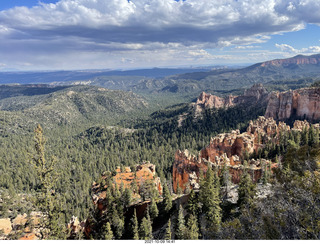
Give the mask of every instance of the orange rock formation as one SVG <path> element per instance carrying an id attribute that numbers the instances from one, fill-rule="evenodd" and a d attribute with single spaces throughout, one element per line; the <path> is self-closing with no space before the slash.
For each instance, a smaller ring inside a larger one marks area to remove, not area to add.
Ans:
<path id="1" fill-rule="evenodd" d="M 271 117 L 277 120 L 283 120 L 291 118 L 300 118 L 307 119 L 313 121 L 320 121 L 320 88 L 302 88 L 304 89 L 293 90 L 295 91 L 290 90 L 285 92 L 275 92 L 271 93 L 268 103 L 267 109 L 265 115 L 267 117 Z"/>
<path id="2" fill-rule="evenodd" d="M 177 151 L 175 155 L 175 161 L 173 165 L 173 187 L 176 192 L 178 183 L 183 191 L 188 185 L 192 188 L 196 189 L 199 187 L 198 182 L 199 175 L 201 170 L 205 175 L 208 165 L 218 168 L 219 172 L 225 165 L 228 168 L 234 183 L 238 183 L 243 169 L 243 160 L 246 153 L 250 154 L 262 147 L 266 141 L 272 141 L 277 142 L 281 131 L 290 130 L 289 126 L 282 122 L 277 123 L 273 118 L 266 118 L 262 116 L 256 120 L 250 122 L 246 132 L 240 134 L 239 130 L 235 130 L 229 133 L 220 134 L 213 138 L 211 138 L 210 144 L 199 152 L 198 156 L 191 155 L 187 150 L 183 152 Z M 252 172 L 253 176 L 253 180 L 257 181 L 262 175 L 261 165 L 265 164 L 272 168 L 276 166 L 276 165 L 265 159 L 259 160 L 250 159 L 247 166 Z"/>
<path id="3" fill-rule="evenodd" d="M 239 96 L 234 96 L 230 95 L 224 98 L 202 92 L 195 103 L 193 104 L 195 115 L 196 117 L 200 116 L 202 112 L 206 109 L 219 108 L 228 108 L 236 105 L 243 104 L 253 104 L 258 102 L 261 103 L 265 103 L 267 98 L 268 93 L 266 89 L 260 84 L 255 84 L 249 89 L 245 91 L 243 95 Z"/>
<path id="4" fill-rule="evenodd" d="M 133 182 L 136 181 L 138 188 L 138 192 L 134 192 L 135 199 L 141 199 L 139 192 L 140 188 L 144 183 L 148 181 L 152 182 L 158 191 L 161 196 L 162 194 L 162 188 L 160 178 L 156 176 L 155 166 L 149 162 L 144 162 L 136 166 L 136 172 L 131 172 L 131 169 L 129 167 L 125 167 L 124 172 L 121 172 L 120 166 L 116 170 L 116 174 L 112 177 L 112 181 L 116 183 L 119 188 L 122 184 L 124 188 L 131 188 Z M 94 183 L 92 187 L 93 196 L 92 197 L 94 204 L 96 204 L 100 210 L 105 209 L 104 202 L 103 200 L 106 198 L 106 190 L 108 186 L 101 187 L 98 183 Z M 102 177 L 103 180 L 109 177 L 104 174 Z"/>

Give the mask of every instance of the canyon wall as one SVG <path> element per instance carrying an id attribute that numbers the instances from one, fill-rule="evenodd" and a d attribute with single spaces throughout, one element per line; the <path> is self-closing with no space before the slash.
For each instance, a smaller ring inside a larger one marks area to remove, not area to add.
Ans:
<path id="1" fill-rule="evenodd" d="M 176 192 L 178 184 L 182 191 L 189 187 L 195 189 L 200 188 L 198 183 L 200 174 L 201 171 L 205 176 L 205 174 L 209 165 L 217 169 L 219 173 L 225 166 L 229 171 L 233 183 L 238 183 L 241 175 L 245 167 L 250 171 L 254 181 L 258 181 L 262 175 L 262 165 L 267 165 L 267 167 L 272 168 L 276 167 L 276 164 L 268 160 L 263 159 L 259 160 L 250 159 L 244 167 L 244 160 L 247 155 L 257 151 L 264 146 L 265 143 L 269 141 L 277 142 L 281 131 L 291 130 L 289 126 L 282 122 L 277 123 L 273 118 L 266 118 L 262 116 L 256 120 L 250 122 L 246 132 L 240 134 L 239 130 L 235 130 L 229 133 L 220 134 L 212 138 L 209 145 L 201 150 L 197 156 L 191 155 L 186 149 L 184 152 L 180 151 L 176 151 L 173 167 L 173 187 Z"/>
<path id="2" fill-rule="evenodd" d="M 208 93 L 202 92 L 195 103 L 192 104 L 194 111 L 195 117 L 199 117 L 204 110 L 207 109 L 218 108 L 216 109 L 223 108 L 227 108 L 238 105 L 242 104 L 246 104 L 250 105 L 258 103 L 265 104 L 267 100 L 268 94 L 267 90 L 263 86 L 262 84 L 255 84 L 249 89 L 245 91 L 243 95 L 237 96 L 230 95 L 226 97 L 221 97 L 214 95 Z"/>
<path id="3" fill-rule="evenodd" d="M 105 183 L 107 178 L 111 177 L 112 182 L 116 184 L 119 189 L 123 185 L 124 189 L 129 188 L 133 190 L 132 198 L 135 203 L 143 202 L 142 197 L 140 194 L 140 190 L 144 184 L 152 184 L 158 191 L 161 196 L 162 194 L 162 186 L 160 181 L 160 177 L 156 176 L 155 166 L 149 162 L 144 162 L 136 166 L 135 172 L 131 172 L 130 167 L 125 167 L 122 171 L 119 166 L 115 171 L 115 175 L 111 176 L 109 172 L 103 174 L 101 178 L 102 183 L 98 183 L 94 182 L 92 186 L 92 199 L 94 204 L 102 211 L 106 209 L 105 202 L 107 190 L 108 186 Z M 134 191 L 132 187 L 133 183 L 136 183 L 137 187 L 137 191 Z"/>
<path id="4" fill-rule="evenodd" d="M 293 90 L 295 91 L 290 90 L 285 92 L 274 92 L 270 95 L 267 108 L 266 110 L 265 117 L 269 117 L 273 118 L 277 120 L 284 120 L 292 118 L 296 118 L 305 119 L 312 121 L 320 121 L 320 88 L 302 88 L 304 89 Z"/>

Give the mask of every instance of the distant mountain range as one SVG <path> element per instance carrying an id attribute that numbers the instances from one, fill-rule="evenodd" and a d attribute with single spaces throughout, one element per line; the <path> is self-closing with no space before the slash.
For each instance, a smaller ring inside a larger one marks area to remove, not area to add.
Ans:
<path id="1" fill-rule="evenodd" d="M 247 88 L 256 83 L 264 83 L 266 87 L 276 87 L 279 89 L 298 88 L 303 87 L 311 83 L 320 78 L 320 54 L 308 56 L 300 55 L 286 59 L 279 59 L 255 64 L 245 68 L 239 69 L 226 69 L 201 72 L 195 72 L 177 75 L 158 80 L 154 79 L 141 82 L 133 88 L 137 90 L 145 90 L 163 92 L 177 92 L 192 93 L 196 94 L 200 91 L 217 92 L 231 92 L 239 89 L 240 88 Z"/>
<path id="2" fill-rule="evenodd" d="M 96 86 L 114 90 L 132 91 L 139 94 L 173 94 L 188 97 L 188 99 L 196 97 L 203 91 L 222 96 L 232 94 L 236 95 L 240 94 L 246 89 L 257 83 L 262 83 L 269 90 L 280 90 L 297 89 L 307 86 L 320 79 L 320 54 L 309 56 L 300 55 L 290 58 L 273 60 L 255 64 L 244 68 L 233 69 L 222 66 L 213 67 L 189 69 L 165 69 L 159 68 L 124 71 L 96 70 L 72 71 L 40 72 L 0 72 L 0 84 L 8 84 L 12 83 L 25 84 L 34 84 L 33 86 L 21 87 L 11 87 L 9 92 L 8 87 L 0 86 L 0 98 L 10 97 L 13 92 L 14 96 L 21 95 L 36 95 L 39 93 L 44 93 L 48 91 L 48 87 L 42 87 L 38 84 L 49 84 L 52 86 L 50 91 L 57 90 L 70 86 L 79 85 L 85 85 Z"/>
<path id="3" fill-rule="evenodd" d="M 0 84 L 8 84 L 13 83 L 26 84 L 31 83 L 35 84 L 42 83 L 63 82 L 78 81 L 84 81 L 92 79 L 96 77 L 110 77 L 114 76 L 123 77 L 139 77 L 140 79 L 145 77 L 150 78 L 162 78 L 168 76 L 186 73 L 193 72 L 207 71 L 211 69 L 209 67 L 205 68 L 159 68 L 147 69 L 127 70 L 123 71 L 119 70 L 89 70 L 67 71 L 42 71 L 14 72 L 0 72 Z"/>

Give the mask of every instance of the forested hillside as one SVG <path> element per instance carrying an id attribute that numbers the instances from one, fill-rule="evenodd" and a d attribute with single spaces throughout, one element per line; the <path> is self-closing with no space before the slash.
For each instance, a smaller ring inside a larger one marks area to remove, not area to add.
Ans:
<path id="1" fill-rule="evenodd" d="M 319 171 L 319 126 L 302 122 L 298 130 L 289 129 L 282 131 L 269 124 L 264 129 L 272 139 L 266 140 L 259 133 L 252 139 L 244 133 L 241 138 L 225 139 L 215 148 L 212 137 L 223 138 L 220 134 L 238 130 L 235 135 L 246 132 L 249 124 L 265 114 L 267 103 L 252 99 L 250 90 L 238 98 L 241 102 L 228 107 L 202 109 L 200 115 L 195 113 L 194 104 L 186 103 L 172 104 L 187 98 L 177 97 L 160 104 L 162 98 L 158 97 L 151 103 L 152 94 L 141 96 L 130 92 L 116 91 L 91 86 L 49 87 L 19 86 L 4 94 L 0 100 L 1 143 L 0 174 L 0 221 L 12 222 L 12 229 L 1 238 L 8 239 L 31 238 L 50 239 L 251 239 L 317 239 L 319 235 Z M 187 175 L 196 187 L 182 187 L 173 174 L 176 152 L 188 150 L 187 160 L 195 160 L 209 144 L 209 148 L 230 151 L 236 163 L 224 168 L 215 167 L 215 160 L 228 160 L 223 154 L 205 158 L 201 167 L 190 166 L 191 170 L 198 167 L 205 171 L 192 171 Z M 152 181 L 143 180 L 143 174 L 149 170 L 162 182 L 155 192 Z M 139 186 L 126 187 L 120 178 L 125 176 L 133 182 L 140 173 Z M 250 153 L 244 150 L 248 141 L 259 146 Z M 230 182 L 231 167 L 237 171 L 238 182 Z M 258 162 L 262 159 L 271 166 L 246 165 L 252 161 Z M 227 145 L 233 140 L 238 141 L 227 150 Z M 140 171 L 143 165 L 149 165 L 147 171 Z M 251 174 L 257 169 L 258 176 Z"/>

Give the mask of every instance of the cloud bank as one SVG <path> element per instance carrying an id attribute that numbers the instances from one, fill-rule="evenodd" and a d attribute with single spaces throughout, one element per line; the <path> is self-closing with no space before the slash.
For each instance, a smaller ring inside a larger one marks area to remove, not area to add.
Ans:
<path id="1" fill-rule="evenodd" d="M 9 63 L 21 67 L 30 65 L 41 68 L 94 68 L 125 67 L 164 65 L 198 62 L 210 62 L 216 57 L 210 54 L 205 50 L 230 46 L 249 45 L 266 42 L 271 34 L 302 30 L 307 23 L 320 24 L 320 2 L 316 0 L 294 0 L 289 2 L 285 0 L 217 0 L 213 1 L 203 0 L 107 0 L 62 0 L 54 4 L 40 4 L 31 8 L 23 7 L 17 7 L 0 12 L 0 54 L 3 58 L 0 63 Z M 282 51 L 287 48 L 278 46 Z"/>

